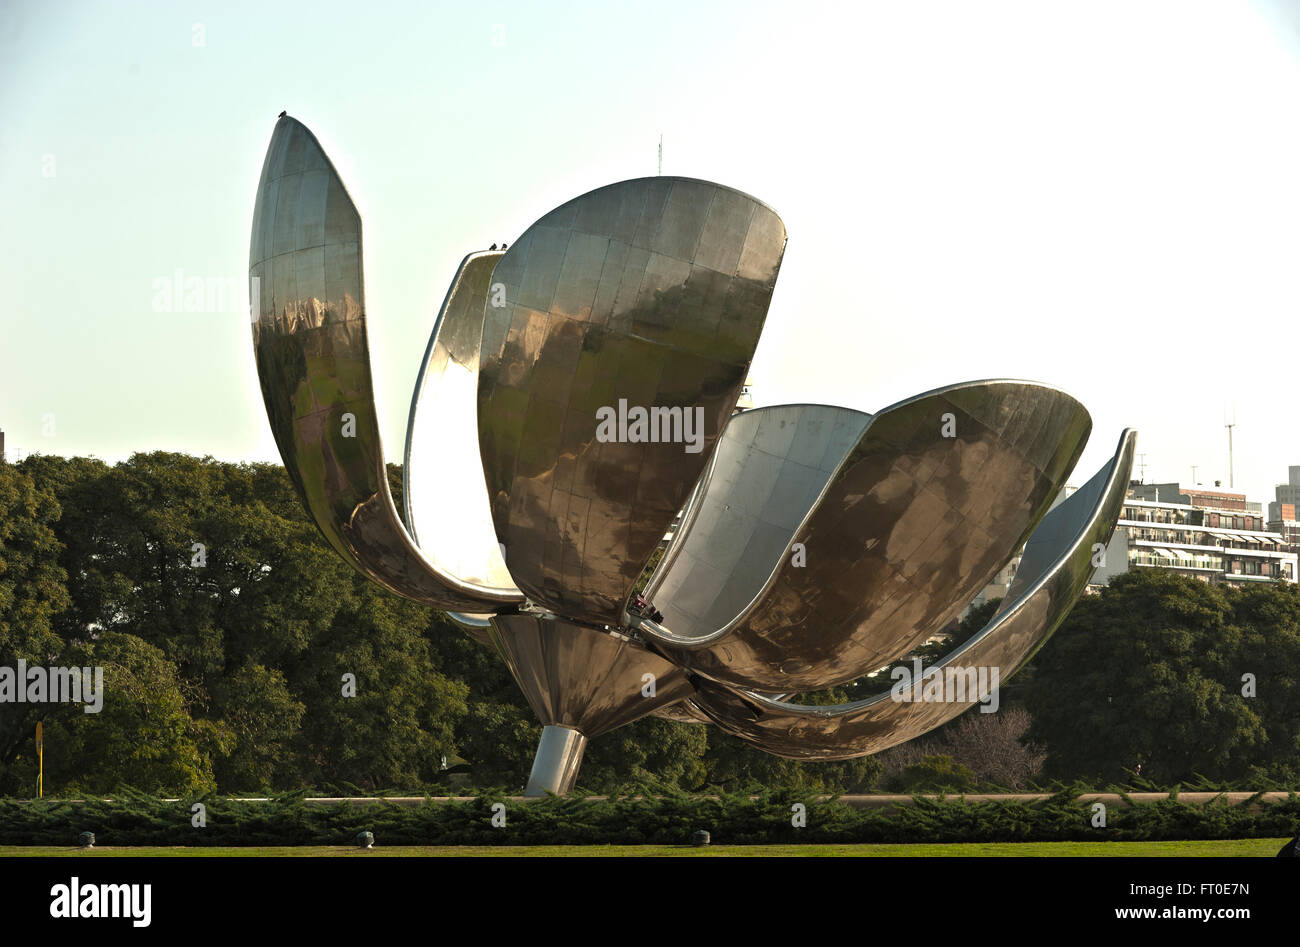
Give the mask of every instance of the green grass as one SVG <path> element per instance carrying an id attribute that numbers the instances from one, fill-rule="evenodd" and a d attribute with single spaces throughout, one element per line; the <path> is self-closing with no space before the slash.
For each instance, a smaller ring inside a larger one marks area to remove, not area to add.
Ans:
<path id="1" fill-rule="evenodd" d="M 0 857 L 48 856 L 97 857 L 134 856 L 177 857 L 363 857 L 409 856 L 430 857 L 461 856 L 526 856 L 530 857 L 607 856 L 725 857 L 729 856 L 910 857 L 978 856 L 983 857 L 1272 857 L 1288 839 L 1255 839 L 1141 842 L 1061 842 L 877 845 L 774 845 L 689 847 L 656 845 L 562 846 L 378 846 L 370 851 L 335 846 L 257 847 L 106 847 L 83 851 L 74 847 L 0 846 Z"/>

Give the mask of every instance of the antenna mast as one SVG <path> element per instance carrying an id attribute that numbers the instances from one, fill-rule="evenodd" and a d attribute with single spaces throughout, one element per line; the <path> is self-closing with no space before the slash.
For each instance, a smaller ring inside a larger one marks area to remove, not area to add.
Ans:
<path id="1" fill-rule="evenodd" d="M 1228 435 L 1228 444 L 1230 483 L 1230 489 L 1234 489 L 1235 485 L 1233 461 L 1233 429 L 1235 426 L 1235 408 L 1231 408 L 1231 421 L 1229 418 L 1228 409 L 1225 407 L 1225 425 Z"/>
<path id="2" fill-rule="evenodd" d="M 663 136 L 661 132 L 658 149 L 658 175 L 662 176 L 663 139 Z"/>

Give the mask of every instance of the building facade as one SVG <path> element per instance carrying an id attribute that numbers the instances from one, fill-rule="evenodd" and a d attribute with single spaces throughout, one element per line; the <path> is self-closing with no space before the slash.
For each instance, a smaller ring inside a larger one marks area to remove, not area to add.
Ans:
<path id="1" fill-rule="evenodd" d="M 1300 551 L 1300 466 L 1289 466 L 1288 471 L 1288 483 L 1277 485 L 1275 491 L 1275 500 L 1269 503 L 1268 508 L 1267 529 L 1281 535 L 1294 551 Z"/>
<path id="2" fill-rule="evenodd" d="M 1132 484 L 1121 517 L 1092 583 L 1105 586 L 1113 576 L 1137 568 L 1161 567 L 1214 584 L 1241 586 L 1259 582 L 1297 581 L 1297 550 L 1282 534 L 1267 529 L 1261 505 L 1246 500 L 1245 495 L 1197 488 L 1182 489 L 1178 484 L 1136 484 Z"/>

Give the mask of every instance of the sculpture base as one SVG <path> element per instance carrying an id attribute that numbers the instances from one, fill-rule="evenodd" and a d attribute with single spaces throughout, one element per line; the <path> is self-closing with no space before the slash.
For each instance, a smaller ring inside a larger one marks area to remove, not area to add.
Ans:
<path id="1" fill-rule="evenodd" d="M 557 725 L 548 725 L 544 728 L 524 795 L 530 797 L 545 796 L 549 791 L 563 796 L 574 787 L 587 742 L 587 737 L 577 730 Z"/>

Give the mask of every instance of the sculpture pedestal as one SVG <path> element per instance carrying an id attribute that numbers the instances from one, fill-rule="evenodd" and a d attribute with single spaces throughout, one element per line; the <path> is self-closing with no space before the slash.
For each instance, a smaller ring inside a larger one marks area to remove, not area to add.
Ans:
<path id="1" fill-rule="evenodd" d="M 563 795 L 573 789 L 588 739 L 577 730 L 557 725 L 548 725 L 544 728 L 524 795 L 530 797 L 543 796 L 550 792 Z"/>

